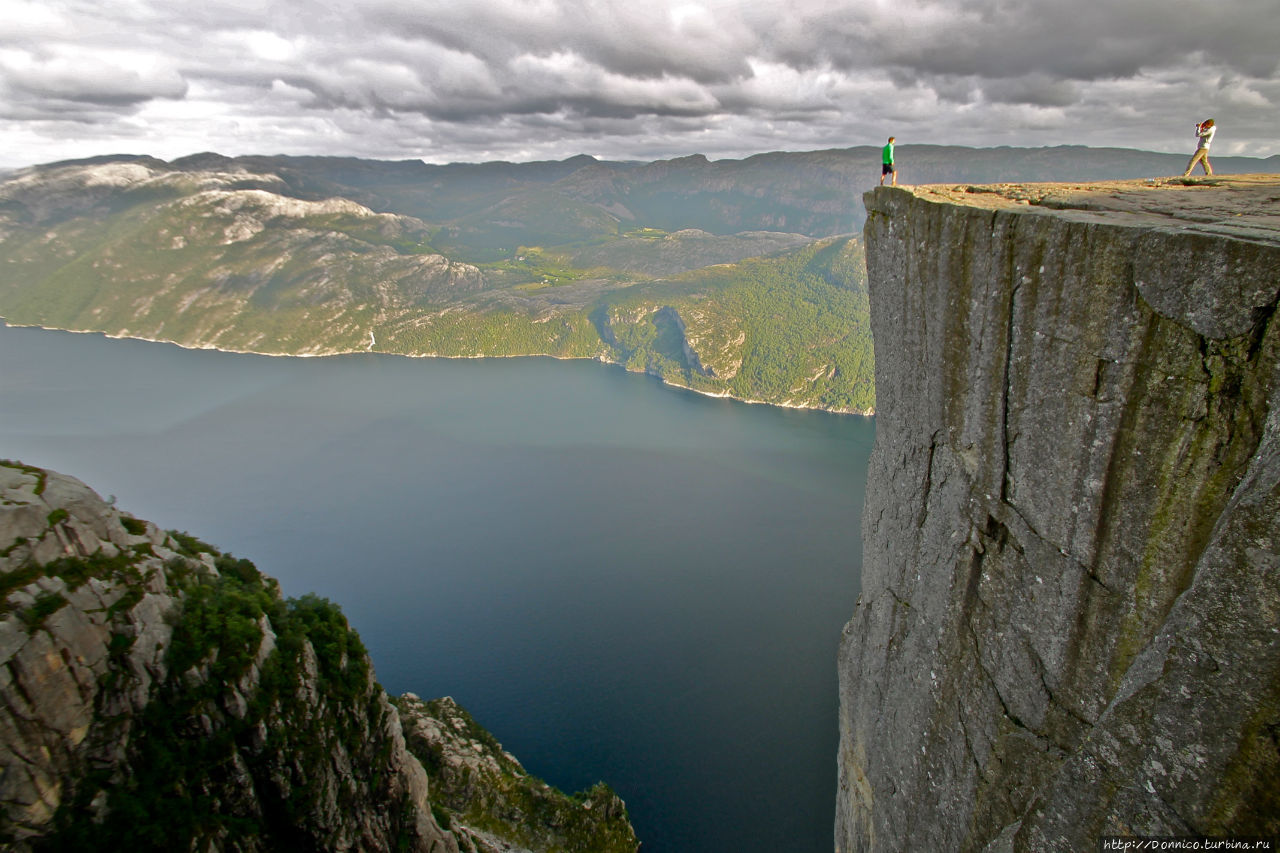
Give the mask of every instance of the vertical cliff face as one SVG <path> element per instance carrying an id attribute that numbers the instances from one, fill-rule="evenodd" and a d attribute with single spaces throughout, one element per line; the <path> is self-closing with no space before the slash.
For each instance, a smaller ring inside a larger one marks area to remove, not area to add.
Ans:
<path id="1" fill-rule="evenodd" d="M 1259 176 L 1197 184 L 1125 182 L 1087 187 L 1045 185 L 877 190 L 866 195 L 866 239 L 875 343 L 878 422 L 865 510 L 863 592 L 841 645 L 841 736 L 836 850 L 1091 850 L 1100 834 L 1277 833 L 1280 827 L 1280 333 L 1273 319 L 1280 287 L 1280 178 Z"/>

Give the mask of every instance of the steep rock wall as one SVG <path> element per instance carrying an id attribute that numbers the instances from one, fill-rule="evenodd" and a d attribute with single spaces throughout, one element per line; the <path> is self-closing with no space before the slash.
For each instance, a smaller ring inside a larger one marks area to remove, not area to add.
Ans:
<path id="1" fill-rule="evenodd" d="M 1280 284 L 1280 178 L 1260 176 L 1192 184 L 1153 181 L 1077 187 L 1055 185 L 878 189 L 864 196 L 879 414 L 864 515 L 864 589 L 840 647 L 841 731 L 836 850 L 1086 850 L 1103 834 L 1278 833 L 1280 824 L 1280 331 L 1273 320 Z"/>

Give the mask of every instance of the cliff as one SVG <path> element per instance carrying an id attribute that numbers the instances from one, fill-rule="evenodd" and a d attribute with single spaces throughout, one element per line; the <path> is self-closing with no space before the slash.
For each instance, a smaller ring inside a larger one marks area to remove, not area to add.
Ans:
<path id="1" fill-rule="evenodd" d="M 842 641 L 837 850 L 1064 851 L 1095 849 L 1100 835 L 1277 834 L 1280 827 L 1280 330 L 1273 321 L 1280 285 L 1280 176 L 1131 183 L 880 188 L 864 196 L 879 418 L 865 507 L 863 591 Z"/>
<path id="2" fill-rule="evenodd" d="M 171 534 L 114 510 L 77 479 L 15 463 L 0 466 L 0 574 L 5 594 L 0 624 L 0 834 L 8 849 L 298 849 L 457 852 L 455 839 L 437 826 L 428 807 L 426 773 L 406 749 L 398 717 L 375 680 L 363 648 L 336 608 L 319 598 L 283 602 L 276 586 L 245 560 L 235 560 L 186 535 Z"/>
<path id="3" fill-rule="evenodd" d="M 487 732 L 470 721 L 465 741 L 431 736 L 415 696 L 402 699 L 414 743 L 408 747 L 400 714 L 377 683 L 365 649 L 336 606 L 315 596 L 284 600 L 274 579 L 186 534 L 166 531 L 115 509 L 77 479 L 14 462 L 0 461 L 0 847 L 11 851 L 144 849 L 220 851 L 302 850 L 419 851 L 426 853 L 472 853 L 590 849 L 632 852 L 638 847 L 622 802 L 602 784 L 594 797 L 569 797 L 526 775 Z M 513 764 L 459 793 L 449 780 L 433 800 L 421 758 L 449 768 L 459 752 L 489 760 L 493 752 Z M 491 818 L 489 787 L 536 787 L 554 826 L 533 812 L 516 828 Z"/>

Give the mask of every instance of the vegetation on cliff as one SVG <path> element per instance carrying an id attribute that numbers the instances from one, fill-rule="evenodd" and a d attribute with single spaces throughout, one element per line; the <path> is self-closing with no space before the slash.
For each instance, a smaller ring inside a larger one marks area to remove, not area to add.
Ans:
<path id="1" fill-rule="evenodd" d="M 0 461 L 0 843 L 12 850 L 198 850 L 347 849 L 457 853 L 459 837 L 436 824 L 425 771 L 405 747 L 399 716 L 375 678 L 364 647 L 336 605 L 313 594 L 290 600 L 248 560 L 235 558 L 185 533 L 161 531 L 150 523 L 122 514 L 74 479 L 12 461 Z M 636 849 L 612 846 L 632 830 L 617 798 L 608 823 L 577 822 L 572 849 Z M 485 823 L 484 807 L 459 807 L 475 823 Z M 493 741 L 476 726 L 470 736 Z M 547 787 L 526 777 L 521 784 Z"/>
<path id="2" fill-rule="evenodd" d="M 121 514 L 73 479 L 7 460 L 0 463 L 0 572 L 4 596 L 0 619 L 0 730 L 3 734 L 0 837 L 8 849 L 50 850 L 340 848 L 354 844 L 368 850 L 422 849 L 448 838 L 424 811 L 425 778 L 412 779 L 391 707 L 375 681 L 365 651 L 336 606 L 315 596 L 289 601 L 250 562 L 233 558 L 184 534 L 163 532 L 147 522 Z"/>
<path id="3" fill-rule="evenodd" d="M 449 697 L 425 701 L 410 693 L 394 700 L 403 721 L 407 747 L 423 764 L 432 779 L 432 802 L 439 823 L 455 832 L 462 850 L 477 853 L 500 853 L 512 844 L 537 853 L 573 853 L 580 850 L 595 853 L 635 853 L 639 846 L 622 800 L 603 782 L 570 796 L 529 775 L 515 757 L 505 751 L 497 740 Z"/>
<path id="4" fill-rule="evenodd" d="M 74 796 L 64 800 L 54 818 L 54 830 L 36 846 L 40 849 L 118 850 L 128 846 L 165 850 L 201 849 L 213 842 L 232 849 L 252 843 L 330 849 L 343 830 L 311 826 L 318 812 L 328 806 L 329 763 L 336 741 L 355 769 L 366 765 L 373 770 L 367 783 L 358 771 L 338 780 L 337 805 L 347 809 L 367 807 L 370 800 L 390 797 L 383 780 L 387 743 L 363 743 L 371 731 L 381 729 L 386 714 L 361 645 L 336 606 L 320 598 L 280 600 L 273 584 L 264 583 L 250 562 L 217 556 L 218 576 L 175 561 L 168 570 L 182 597 L 165 666 L 172 675 L 130 725 L 142 736 L 131 738 L 122 766 L 89 769 L 74 785 Z M 262 799 L 251 803 L 223 793 L 226 778 L 246 771 Z M 264 628 L 275 633 L 275 649 L 251 676 L 265 637 Z M 248 697 L 228 695 L 228 686 L 241 684 L 247 676 L 258 682 Z M 314 676 L 321 707 L 308 705 L 309 680 Z M 120 652 L 128 639 L 118 633 L 112 639 Z M 397 811 L 411 811 L 411 804 L 391 802 Z M 403 814 L 394 821 L 407 834 Z"/>

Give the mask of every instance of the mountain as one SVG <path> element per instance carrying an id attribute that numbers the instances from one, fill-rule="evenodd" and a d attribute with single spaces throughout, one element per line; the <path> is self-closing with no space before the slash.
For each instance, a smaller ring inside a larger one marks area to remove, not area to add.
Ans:
<path id="1" fill-rule="evenodd" d="M 621 228 L 615 214 L 545 187 L 598 165 L 562 163 L 523 173 L 522 190 L 514 191 L 510 170 L 446 170 L 455 218 L 442 223 L 368 206 L 391 207 L 379 193 L 429 201 L 437 196 L 396 177 L 419 168 L 347 160 L 304 171 L 297 163 L 240 162 L 205 154 L 175 167 L 144 159 L 111 160 L 31 169 L 0 185 L 0 313 L 10 322 L 171 341 L 187 346 L 276 354 L 313 355 L 372 350 L 410 355 L 473 356 L 546 355 L 612 361 L 703 392 L 784 404 L 863 412 L 872 408 L 860 251 L 852 236 L 819 241 L 803 234 L 756 230 L 724 235 L 693 229 Z M 553 246 L 513 242 L 589 236 L 591 240 Z M 512 243 L 498 253 L 491 244 L 498 234 Z M 361 183 L 339 188 L 336 178 Z"/>
<path id="2" fill-rule="evenodd" d="M 377 683 L 364 647 L 335 604 L 312 595 L 290 600 L 252 565 L 182 532 L 164 530 L 112 507 L 79 480 L 50 471 L 0 459 L 0 846 L 7 850 L 338 850 L 500 853 L 590 850 L 633 853 L 638 847 L 623 804 L 603 783 L 571 798 L 533 778 L 451 699 L 425 703 L 410 695 L 392 702 Z M 510 810 L 527 806 L 518 821 Z"/>
<path id="3" fill-rule="evenodd" d="M 359 351 L 459 357 L 533 355 L 597 359 L 652 373 L 673 384 L 741 399 L 846 412 L 871 412 L 875 404 L 861 239 L 850 234 L 865 220 L 858 193 L 878 180 L 879 149 L 863 147 L 711 161 L 699 155 L 649 163 L 606 162 L 583 156 L 557 162 L 436 165 L 343 158 L 194 155 L 168 163 L 148 157 L 104 157 L 22 169 L 0 182 L 0 314 L 10 322 L 171 341 L 187 346 L 276 354 L 315 355 Z M 1180 174 L 1184 155 L 1080 147 L 976 149 L 902 145 L 898 148 L 901 182 L 982 183 L 1015 180 L 1076 180 Z M 1214 166 L 1223 173 L 1280 168 L 1280 160 L 1218 157 Z"/>

